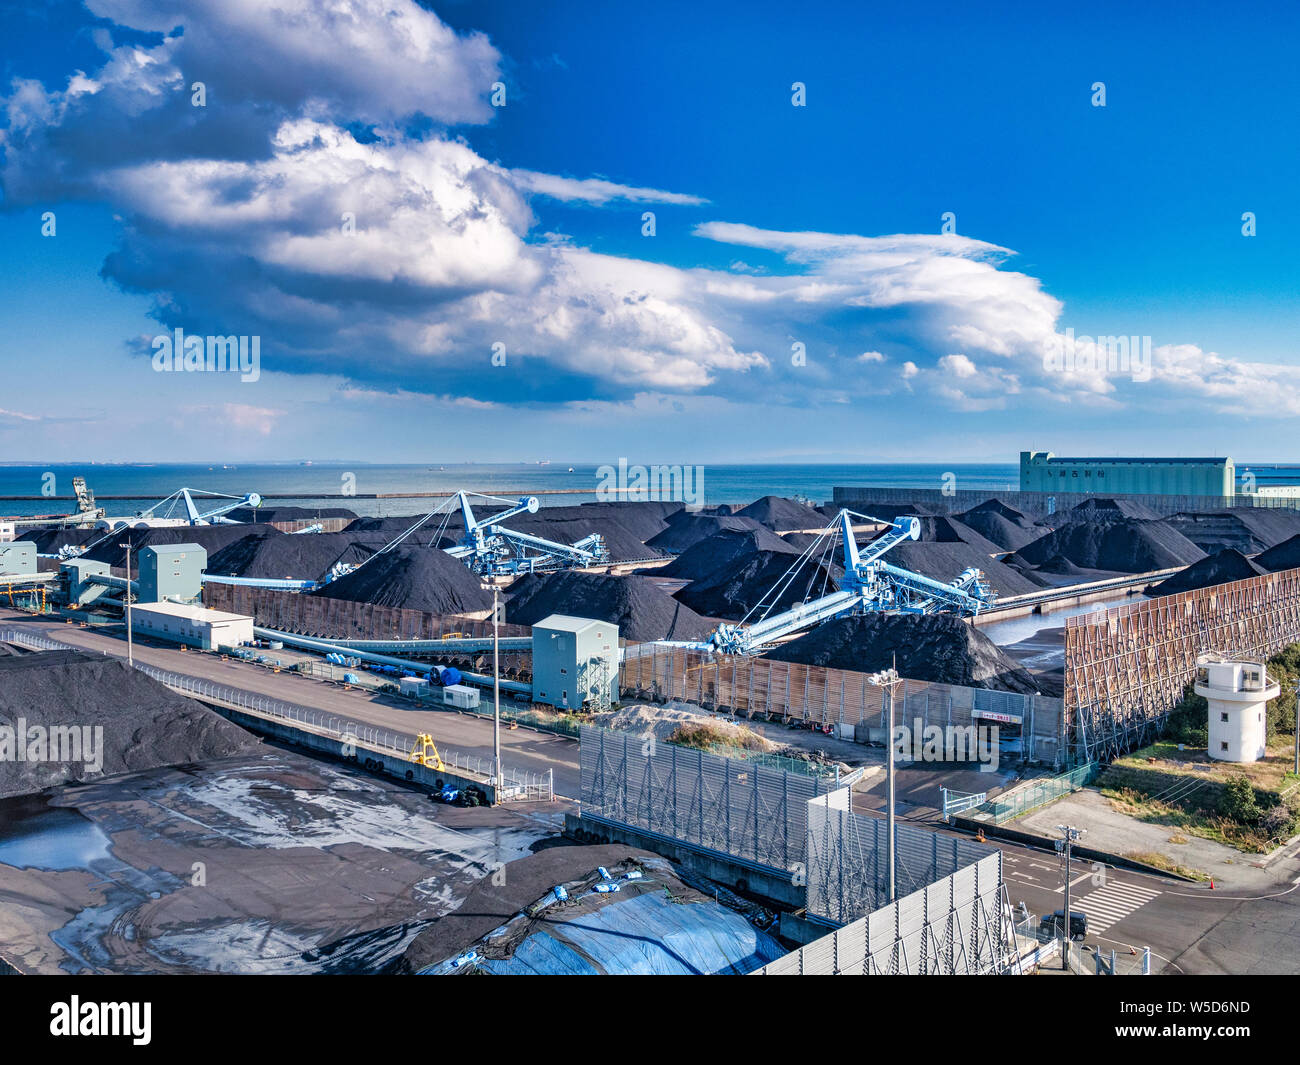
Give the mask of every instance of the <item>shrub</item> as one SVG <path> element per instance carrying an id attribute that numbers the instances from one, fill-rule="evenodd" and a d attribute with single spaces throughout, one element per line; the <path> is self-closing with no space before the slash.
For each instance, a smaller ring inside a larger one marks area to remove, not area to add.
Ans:
<path id="1" fill-rule="evenodd" d="M 1261 811 L 1256 801 L 1254 789 L 1247 777 L 1238 775 L 1229 778 L 1226 782 L 1221 800 L 1220 810 L 1224 816 L 1240 824 L 1247 825 L 1257 824 L 1261 817 Z"/>

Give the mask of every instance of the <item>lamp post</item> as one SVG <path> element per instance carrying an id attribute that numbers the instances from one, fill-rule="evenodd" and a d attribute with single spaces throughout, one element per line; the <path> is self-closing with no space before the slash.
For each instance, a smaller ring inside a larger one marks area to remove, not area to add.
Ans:
<path id="1" fill-rule="evenodd" d="M 128 665 L 133 667 L 133 637 L 131 607 L 133 597 L 131 587 L 131 545 L 129 541 L 125 543 L 119 543 L 119 547 L 126 549 L 126 559 L 127 585 L 125 591 L 125 598 L 126 604 L 125 611 L 128 651 Z"/>
<path id="2" fill-rule="evenodd" d="M 1078 841 L 1087 831 L 1064 825 L 1058 825 L 1057 829 L 1062 833 L 1064 838 L 1059 845 L 1063 851 L 1065 859 L 1064 886 L 1064 906 L 1062 960 L 1062 970 L 1069 970 L 1068 958 L 1071 939 L 1070 902 L 1071 872 L 1071 859 L 1072 845 Z"/>
<path id="3" fill-rule="evenodd" d="M 501 749 L 500 742 L 500 699 L 499 676 L 499 590 L 494 579 L 493 586 L 493 702 L 494 706 L 493 723 L 494 766 L 493 775 L 494 788 L 499 791 L 502 785 Z"/>
<path id="4" fill-rule="evenodd" d="M 895 741 L 894 737 L 895 721 L 894 694 L 898 677 L 895 667 L 869 676 L 871 681 L 884 689 L 887 706 L 887 810 L 886 857 L 888 902 L 894 902 L 896 895 L 895 859 L 896 845 L 895 820 Z"/>

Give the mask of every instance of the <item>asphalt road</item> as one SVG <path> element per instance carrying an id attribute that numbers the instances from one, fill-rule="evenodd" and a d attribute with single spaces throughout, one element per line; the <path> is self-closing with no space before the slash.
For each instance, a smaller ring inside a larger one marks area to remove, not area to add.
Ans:
<path id="1" fill-rule="evenodd" d="M 1170 973 L 1263 974 L 1300 974 L 1300 844 L 1268 865 L 1274 886 L 1248 892 L 1228 892 L 1172 879 L 1074 861 L 1070 869 L 1071 909 L 1088 912 L 1090 929 L 1086 945 L 1108 953 L 1152 948 L 1154 971 Z M 417 710 L 397 701 L 236 660 L 136 642 L 137 660 L 322 710 L 353 720 L 405 732 L 429 731 L 438 743 L 457 751 L 491 757 L 491 720 L 447 711 Z M 1063 862 L 1054 852 L 990 840 L 1002 853 L 1011 904 L 1041 915 L 1063 907 Z M 576 797 L 580 791 L 577 741 L 522 729 L 501 733 L 506 766 L 535 772 L 554 771 L 556 795 Z M 901 771 L 897 815 L 947 833 L 929 802 L 938 784 L 974 791 L 980 780 L 969 770 L 936 771 L 930 767 L 908 779 Z M 125 657 L 125 642 L 120 632 L 96 631 L 0 609 L 0 624 L 17 624 L 74 645 Z M 855 810 L 882 817 L 884 783 L 854 795 Z"/>

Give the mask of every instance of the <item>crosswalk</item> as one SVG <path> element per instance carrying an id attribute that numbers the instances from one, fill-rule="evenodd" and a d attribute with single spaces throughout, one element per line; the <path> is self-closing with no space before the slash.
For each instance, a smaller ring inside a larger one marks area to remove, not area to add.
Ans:
<path id="1" fill-rule="evenodd" d="M 1146 903 L 1160 894 L 1157 890 L 1134 884 L 1123 884 L 1112 880 L 1102 887 L 1080 898 L 1077 903 L 1072 901 L 1070 909 L 1081 911 L 1087 915 L 1089 934 L 1100 933 L 1130 915 Z"/>

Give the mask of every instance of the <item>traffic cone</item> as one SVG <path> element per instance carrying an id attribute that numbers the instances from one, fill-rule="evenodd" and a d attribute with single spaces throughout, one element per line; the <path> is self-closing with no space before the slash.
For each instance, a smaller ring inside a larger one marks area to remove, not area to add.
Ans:
<path id="1" fill-rule="evenodd" d="M 1215 887 L 1213 879 L 1212 877 L 1210 880 L 1209 889 L 1214 891 Z"/>

